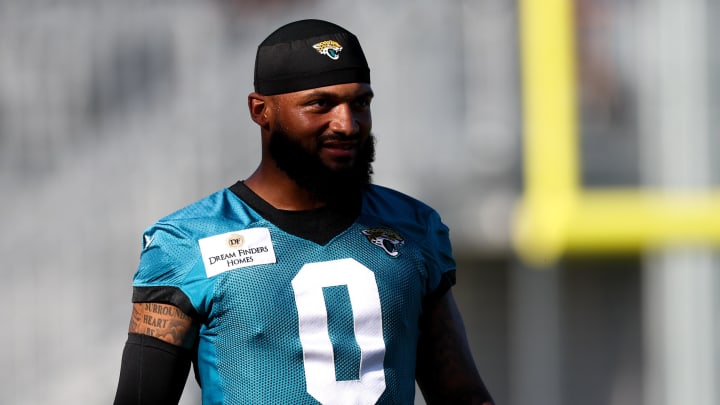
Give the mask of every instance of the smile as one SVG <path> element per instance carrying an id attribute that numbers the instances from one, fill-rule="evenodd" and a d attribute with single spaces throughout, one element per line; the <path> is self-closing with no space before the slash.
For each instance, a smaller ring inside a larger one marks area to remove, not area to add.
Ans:
<path id="1" fill-rule="evenodd" d="M 329 149 L 352 150 L 357 147 L 357 142 L 353 141 L 328 141 L 321 143 L 321 147 Z"/>

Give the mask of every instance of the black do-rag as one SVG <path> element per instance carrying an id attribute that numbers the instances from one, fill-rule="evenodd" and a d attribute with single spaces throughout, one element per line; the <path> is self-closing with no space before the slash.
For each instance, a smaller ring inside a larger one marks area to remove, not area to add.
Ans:
<path id="1" fill-rule="evenodd" d="M 370 83 L 370 71 L 364 54 L 357 37 L 342 27 L 326 21 L 310 19 L 293 22 L 278 29 L 268 36 L 258 47 L 255 64 L 254 84 L 256 92 L 265 95 L 273 95 L 344 83 Z"/>

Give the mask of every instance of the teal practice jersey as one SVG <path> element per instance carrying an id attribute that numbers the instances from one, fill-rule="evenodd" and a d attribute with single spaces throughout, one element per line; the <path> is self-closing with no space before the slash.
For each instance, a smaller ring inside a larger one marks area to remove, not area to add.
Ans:
<path id="1" fill-rule="evenodd" d="M 240 182 L 161 219 L 145 232 L 139 267 L 134 279 L 133 302 L 162 302 L 178 306 L 200 323 L 195 366 L 205 404 L 410 404 L 414 402 L 416 351 L 424 300 L 445 291 L 452 284 L 455 269 L 447 229 L 434 209 L 399 192 L 373 185 L 363 192 L 361 207 L 344 223 L 326 212 L 298 212 L 274 210 Z"/>

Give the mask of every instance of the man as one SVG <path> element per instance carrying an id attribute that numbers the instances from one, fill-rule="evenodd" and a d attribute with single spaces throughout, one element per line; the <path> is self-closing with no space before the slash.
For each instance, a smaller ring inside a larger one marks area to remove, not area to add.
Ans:
<path id="1" fill-rule="evenodd" d="M 357 38 L 345 29 L 325 21 L 305 20 L 289 24 L 272 33 L 258 48 L 255 70 L 255 91 L 247 97 L 251 119 L 261 127 L 262 153 L 260 165 L 250 177 L 164 218 L 146 231 L 139 267 L 134 279 L 133 309 L 115 404 L 178 404 L 192 361 L 205 404 L 413 404 L 416 380 L 429 404 L 488 404 L 492 401 L 477 371 L 466 340 L 464 327 L 450 290 L 454 282 L 454 265 L 447 229 L 433 209 L 407 196 L 370 183 L 374 150 L 370 110 L 372 92 L 368 65 Z"/>

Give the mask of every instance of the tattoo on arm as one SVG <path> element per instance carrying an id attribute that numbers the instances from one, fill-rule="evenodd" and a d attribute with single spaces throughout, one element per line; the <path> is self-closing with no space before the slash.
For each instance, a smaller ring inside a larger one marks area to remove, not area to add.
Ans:
<path id="1" fill-rule="evenodd" d="M 159 303 L 134 303 L 129 329 L 129 332 L 151 336 L 174 345 L 188 348 L 192 346 L 194 337 L 193 319 L 187 315 L 178 308 L 172 305 Z"/>

